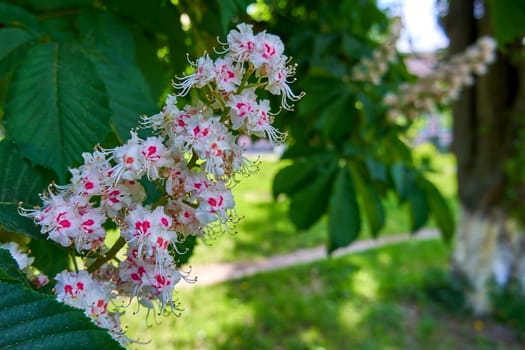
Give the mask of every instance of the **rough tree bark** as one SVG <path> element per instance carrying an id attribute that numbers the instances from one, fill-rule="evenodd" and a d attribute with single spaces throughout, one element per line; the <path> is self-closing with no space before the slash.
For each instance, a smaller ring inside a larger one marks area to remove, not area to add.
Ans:
<path id="1" fill-rule="evenodd" d="M 475 313 L 488 313 L 491 309 L 488 284 L 492 277 L 499 285 L 505 285 L 511 278 L 525 275 L 525 261 L 522 256 L 525 245 L 524 235 L 520 234 L 521 228 L 510 215 L 514 188 L 504 169 L 506 162 L 516 155 L 516 142 L 519 129 L 525 126 L 522 120 L 525 115 L 525 69 L 511 60 L 512 47 L 504 52 L 499 51 L 497 61 L 491 65 L 488 74 L 477 79 L 475 86 L 465 90 L 453 107 L 454 126 L 453 131 L 453 150 L 457 159 L 458 193 L 461 207 L 452 264 L 453 271 L 468 281 L 467 301 Z M 449 54 L 461 52 L 478 38 L 492 33 L 489 10 L 485 5 L 480 18 L 479 6 L 483 2 L 472 0 L 450 0 L 445 25 L 450 41 Z"/>

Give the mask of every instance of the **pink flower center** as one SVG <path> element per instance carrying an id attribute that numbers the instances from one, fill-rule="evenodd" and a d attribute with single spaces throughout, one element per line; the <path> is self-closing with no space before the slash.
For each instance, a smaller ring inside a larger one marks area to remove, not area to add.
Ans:
<path id="1" fill-rule="evenodd" d="M 150 222 L 146 220 L 146 221 L 141 222 L 139 221 L 135 223 L 135 228 L 138 234 L 147 234 L 151 226 Z"/>

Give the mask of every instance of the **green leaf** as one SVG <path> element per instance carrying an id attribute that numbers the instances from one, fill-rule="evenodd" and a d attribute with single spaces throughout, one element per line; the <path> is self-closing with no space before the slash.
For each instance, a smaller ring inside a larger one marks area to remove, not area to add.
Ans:
<path id="1" fill-rule="evenodd" d="M 344 53 L 348 55 L 348 56 L 357 60 L 365 56 L 369 55 L 371 49 L 365 45 L 362 40 L 359 40 L 353 36 L 347 33 L 343 33 L 342 38 L 342 49 Z"/>
<path id="2" fill-rule="evenodd" d="M 370 173 L 371 180 L 376 180 L 382 182 L 386 182 L 388 179 L 388 174 L 386 165 L 373 158 L 369 157 L 365 160 L 369 174 Z"/>
<path id="3" fill-rule="evenodd" d="M 245 0 L 218 0 L 219 9 L 220 13 L 221 24 L 223 31 L 223 33 L 227 33 L 230 24 L 239 13 L 245 13 L 247 6 L 252 2 Z"/>
<path id="4" fill-rule="evenodd" d="M 320 145 L 315 145 L 313 146 L 303 143 L 296 142 L 296 143 L 289 145 L 288 144 L 286 149 L 281 156 L 281 159 L 298 159 L 318 154 L 322 154 L 326 151 L 325 147 L 321 147 Z"/>
<path id="5" fill-rule="evenodd" d="M 173 72 L 168 63 L 161 61 L 157 55 L 158 47 L 155 41 L 150 38 L 143 33 L 134 30 L 134 34 L 136 49 L 136 59 L 144 77 L 147 82 L 154 100 L 158 102 L 167 89 L 170 81 L 173 77 Z M 180 51 L 177 51 L 171 55 L 175 56 L 179 59 L 174 61 L 170 55 L 170 62 L 173 67 L 179 67 L 179 69 L 185 66 L 187 57 L 181 53 L 183 47 L 179 46 L 175 46 L 180 48 Z"/>
<path id="6" fill-rule="evenodd" d="M 195 248 L 198 242 L 196 236 L 192 236 L 190 235 L 185 238 L 183 242 L 177 244 L 177 250 L 184 254 L 180 254 L 174 249 L 169 252 L 173 256 L 175 264 L 178 266 L 182 266 L 187 263 L 193 254 Z"/>
<path id="7" fill-rule="evenodd" d="M 130 63 L 135 63 L 135 42 L 131 31 L 124 21 L 109 13 L 97 12 L 84 12 L 79 17 L 76 22 L 79 30 L 82 35 L 83 44 L 90 50 L 95 50 L 101 52 L 107 57 L 116 61 L 126 61 Z"/>
<path id="8" fill-rule="evenodd" d="M 344 86 L 340 79 L 325 77 L 312 77 L 301 81 L 301 89 L 307 92 L 303 99 L 298 103 L 297 110 L 298 115 L 303 116 L 322 110 L 328 105 L 330 101 L 335 100 L 341 94 L 341 90 Z"/>
<path id="9" fill-rule="evenodd" d="M 522 38 L 525 34 L 525 21 L 523 20 L 525 17 L 525 4 L 523 1 L 509 0 L 489 0 L 490 12 L 495 36 L 499 44 L 502 45 L 508 44 L 517 39 Z"/>
<path id="10" fill-rule="evenodd" d="M 34 37 L 24 30 L 19 28 L 6 28 L 0 30 L 0 79 L 8 72 L 13 70 L 23 56 L 29 43 L 33 41 Z"/>
<path id="11" fill-rule="evenodd" d="M 340 167 L 330 199 L 329 220 L 329 238 L 328 249 L 329 253 L 340 247 L 347 246 L 357 238 L 361 228 L 360 215 L 359 209 L 357 201 L 355 188 L 347 167 Z"/>
<path id="12" fill-rule="evenodd" d="M 40 31 L 40 27 L 37 18 L 23 8 L 2 2 L 0 2 L 0 24 L 7 26 L 19 27 L 24 28 L 28 30 L 32 33 L 37 33 Z"/>
<path id="13" fill-rule="evenodd" d="M 390 168 L 390 170 L 395 190 L 397 194 L 401 201 L 406 200 L 408 189 L 407 177 L 408 169 L 404 164 L 400 163 L 394 163 Z"/>
<path id="14" fill-rule="evenodd" d="M 411 227 L 411 232 L 415 232 L 424 226 L 428 220 L 429 214 L 429 208 L 425 194 L 418 186 L 416 183 L 413 183 L 408 192 L 407 197 Z"/>
<path id="15" fill-rule="evenodd" d="M 70 263 L 69 254 L 67 248 L 61 246 L 50 240 L 45 239 L 41 234 L 39 239 L 32 239 L 28 246 L 31 251 L 31 256 L 35 259 L 32 265 L 48 276 L 54 276 L 60 272 L 68 268 Z"/>
<path id="16" fill-rule="evenodd" d="M 357 96 L 358 104 L 357 103 L 358 108 L 361 112 L 363 114 L 364 118 L 363 118 L 366 122 L 365 126 L 373 128 L 377 126 L 377 121 L 380 116 L 377 112 L 377 107 L 371 99 L 367 95 L 363 93 L 359 93 Z"/>
<path id="17" fill-rule="evenodd" d="M 11 232 L 22 234 L 29 236 L 41 238 L 41 234 L 37 226 L 29 219 L 21 216 L 18 212 L 18 203 L 14 203 L 0 203 L 0 228 L 6 231 Z"/>
<path id="18" fill-rule="evenodd" d="M 149 0 L 146 7 L 143 0 L 129 0 L 125 1 L 117 0 L 107 0 L 103 2 L 111 12 L 127 20 L 134 25 L 139 27 L 147 33 L 161 33 L 172 39 L 179 36 L 184 37 L 180 22 L 180 14 L 176 7 L 171 1 L 159 0 Z"/>
<path id="19" fill-rule="evenodd" d="M 21 272 L 16 261 L 8 250 L 0 247 L 0 281 L 15 282 L 21 283 L 26 280 L 24 276 Z"/>
<path id="20" fill-rule="evenodd" d="M 357 167 L 350 165 L 350 169 L 360 201 L 361 205 L 366 217 L 370 230 L 372 236 L 376 237 L 385 224 L 385 212 L 379 195 L 373 186 L 373 184 L 367 181 L 367 177 L 361 175 Z"/>
<path id="21" fill-rule="evenodd" d="M 0 335 L 0 348 L 17 350 L 44 349 L 64 350 L 69 349 L 87 349 L 109 350 L 122 348 L 106 331 L 98 327 L 80 310 L 70 307 L 55 300 L 52 296 L 36 292 L 26 288 L 21 284 L 13 284 L 0 281 Z"/>
<path id="22" fill-rule="evenodd" d="M 292 196 L 289 211 L 289 217 L 296 227 L 301 230 L 307 229 L 320 219 L 327 209 L 337 163 L 328 164 L 323 168 L 319 167 L 317 172 L 308 179 L 310 183 L 301 189 Z"/>
<path id="23" fill-rule="evenodd" d="M 438 227 L 444 240 L 450 243 L 455 231 L 455 221 L 451 210 L 446 200 L 433 183 L 426 179 L 422 178 L 421 181 L 432 215 L 435 220 Z"/>
<path id="24" fill-rule="evenodd" d="M 284 194 L 291 196 L 311 182 L 312 177 L 314 177 L 317 169 L 317 165 L 315 162 L 307 160 L 296 160 L 293 164 L 284 168 L 280 169 L 273 179 L 273 184 L 272 188 L 274 199 L 280 194 Z"/>
<path id="25" fill-rule="evenodd" d="M 20 216 L 18 212 L 18 206 L 21 201 L 24 207 L 29 208 L 41 204 L 38 194 L 40 193 L 47 187 L 51 180 L 51 175 L 47 172 L 35 170 L 28 161 L 22 159 L 13 144 L 9 140 L 0 141 L 0 227 L 7 231 L 29 235 L 36 237 L 42 237 L 35 224 L 30 219 Z"/>
<path id="26" fill-rule="evenodd" d="M 220 0 L 222 1 L 218 1 L 220 13 L 221 22 L 222 30 L 223 28 L 223 33 L 226 33 L 228 28 L 229 24 L 233 18 L 238 12 L 238 8 L 237 1 L 235 0 Z"/>
<path id="27" fill-rule="evenodd" d="M 104 82 L 109 99 L 109 106 L 111 110 L 111 122 L 115 127 L 120 139 L 125 142 L 130 136 L 130 130 L 138 127 L 140 114 L 151 114 L 157 112 L 158 108 L 151 95 L 149 87 L 139 68 L 135 62 L 135 46 L 132 34 L 125 24 L 117 18 L 108 14 L 87 14 L 79 19 L 80 30 L 84 33 L 86 52 L 89 57 L 94 63 L 97 72 Z"/>
<path id="28" fill-rule="evenodd" d="M 36 46 L 30 49 L 25 60 L 14 74 L 9 88 L 5 112 L 6 128 L 9 134 L 16 142 L 22 156 L 28 158 L 33 164 L 52 169 L 58 174 L 62 182 L 66 180 L 67 168 L 80 161 L 82 152 L 93 150 L 93 146 L 102 140 L 109 130 L 108 121 L 110 113 L 106 89 L 90 60 L 78 51 L 59 43 L 49 43 Z"/>
<path id="29" fill-rule="evenodd" d="M 13 202 L 17 203 L 22 202 L 29 205 L 36 205 L 40 204 L 39 194 L 48 186 L 52 176 L 49 172 L 39 171 L 32 167 L 28 161 L 22 159 L 14 144 L 7 139 L 0 142 L 0 203 Z"/>
<path id="30" fill-rule="evenodd" d="M 349 94 L 341 94 L 335 99 L 329 102 L 322 111 L 319 117 L 319 121 L 321 126 L 324 137 L 331 140 L 340 140 L 349 134 L 354 124 L 355 117 L 356 115 L 353 100 Z"/>

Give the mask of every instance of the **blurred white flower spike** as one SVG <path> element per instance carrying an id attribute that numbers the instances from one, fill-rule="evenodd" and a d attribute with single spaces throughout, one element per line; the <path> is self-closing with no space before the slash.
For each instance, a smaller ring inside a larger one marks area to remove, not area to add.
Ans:
<path id="1" fill-rule="evenodd" d="M 237 181 L 236 174 L 253 174 L 254 164 L 247 159 L 237 141 L 240 136 L 266 137 L 273 143 L 284 141 L 286 135 L 272 126 L 276 112 L 272 112 L 270 100 L 261 97 L 269 94 L 281 95 L 281 104 L 273 110 L 292 109 L 292 102 L 300 99 L 304 94 L 294 94 L 289 86 L 296 70 L 284 53 L 284 45 L 278 36 L 264 32 L 255 35 L 250 24 L 240 24 L 229 33 L 218 58 L 214 60 L 206 53 L 191 64 L 196 72 L 180 78 L 173 85 L 179 92 L 167 97 L 165 105 L 158 114 L 142 117 L 140 126 L 148 137 L 141 138 L 137 130 L 130 131 L 131 138 L 123 145 L 110 149 L 95 148 L 93 152 L 83 154 L 84 164 L 70 170 L 71 182 L 63 187 L 52 183 L 42 197 L 42 206 L 31 209 L 19 207 L 20 214 L 33 219 L 47 237 L 65 247 L 73 247 L 84 260 L 85 270 L 65 271 L 55 276 L 57 300 L 83 310 L 99 326 L 107 328 L 110 334 L 124 346 L 130 343 L 120 325 L 119 316 L 130 302 L 114 302 L 116 298 L 136 299 L 139 304 L 158 313 L 178 313 L 178 308 L 172 296 L 175 287 L 181 280 L 195 281 L 175 263 L 174 255 L 181 254 L 176 245 L 191 235 L 198 237 L 229 231 L 238 222 L 231 188 Z M 193 105 L 179 106 L 176 98 L 194 91 L 201 98 Z M 147 198 L 144 182 L 153 182 L 163 193 L 157 198 Z M 106 238 L 106 227 L 116 227 L 121 234 L 111 248 Z M 125 248 L 125 258 L 119 261 L 115 254 Z"/>
<path id="2" fill-rule="evenodd" d="M 437 65 L 430 74 L 421 77 L 414 82 L 401 84 L 397 91 L 385 94 L 383 102 L 388 109 L 389 119 L 394 120 L 401 116 L 405 116 L 412 119 L 426 113 L 436 113 L 439 107 L 447 104 L 457 99 L 464 88 L 473 85 L 476 77 L 486 74 L 490 64 L 494 62 L 497 54 L 497 42 L 491 37 L 486 36 L 480 38 L 463 52 L 455 55 Z"/>

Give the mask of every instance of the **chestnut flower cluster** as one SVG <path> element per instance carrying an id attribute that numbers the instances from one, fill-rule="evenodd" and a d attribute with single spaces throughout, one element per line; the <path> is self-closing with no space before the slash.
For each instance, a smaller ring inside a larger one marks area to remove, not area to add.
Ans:
<path id="1" fill-rule="evenodd" d="M 140 126 L 148 136 L 140 138 L 138 130 L 131 131 L 131 138 L 123 145 L 108 150 L 98 146 L 90 153 L 83 153 L 83 165 L 70 169 L 71 181 L 67 186 L 51 184 L 42 198 L 43 206 L 31 209 L 20 208 L 20 214 L 33 219 L 47 237 L 65 247 L 72 247 L 84 258 L 84 266 L 74 271 L 63 271 L 56 276 L 56 296 L 58 300 L 83 310 L 98 325 L 107 329 L 123 346 L 130 342 L 120 324 L 119 317 L 124 306 L 114 302 L 117 298 L 124 297 L 137 300 L 140 305 L 159 313 L 177 312 L 177 305 L 173 299 L 174 288 L 181 280 L 194 281 L 175 263 L 174 254 L 184 254 L 177 245 L 190 236 L 202 237 L 229 230 L 238 221 L 231 186 L 237 182 L 236 174 L 251 174 L 256 165 L 244 157 L 242 147 L 236 142 L 240 135 L 265 137 L 273 143 L 284 141 L 286 135 L 272 126 L 274 115 L 269 100 L 261 98 L 268 94 L 281 95 L 281 108 L 290 110 L 302 94 L 295 95 L 289 87 L 296 69 L 284 53 L 284 45 L 278 36 L 263 32 L 254 35 L 251 25 L 239 24 L 227 37 L 215 61 L 206 53 L 192 64 L 195 73 L 177 78 L 174 85 L 179 94 L 167 96 L 165 105 L 158 114 L 142 117 Z M 206 97 L 191 105 L 178 106 L 178 98 L 193 91 L 197 94 Z M 146 194 L 144 182 L 154 183 L 163 193 L 153 204 Z M 110 248 L 106 228 L 116 228 L 120 236 Z M 126 250 L 122 258 L 116 255 L 121 249 Z"/>
<path id="2" fill-rule="evenodd" d="M 366 57 L 360 60 L 352 69 L 352 75 L 351 79 L 355 81 L 369 82 L 375 85 L 379 84 L 382 78 L 388 69 L 388 64 L 396 59 L 397 55 L 396 45 L 401 33 L 402 25 L 400 18 L 395 17 L 390 24 L 390 33 L 387 39 L 373 52 L 371 57 Z"/>
<path id="3" fill-rule="evenodd" d="M 459 94 L 464 87 L 474 84 L 474 75 L 482 75 L 487 73 L 488 65 L 495 61 L 497 44 L 492 37 L 482 37 L 462 53 L 456 55 L 436 67 L 433 72 L 419 79 L 414 83 L 405 83 L 401 85 L 396 93 L 390 92 L 384 96 L 383 102 L 389 109 L 389 117 L 394 119 L 402 115 L 412 118 L 426 112 L 432 113 L 437 111 L 437 106 L 446 104 L 458 98 Z"/>

